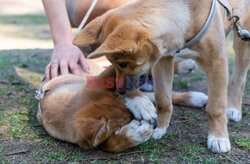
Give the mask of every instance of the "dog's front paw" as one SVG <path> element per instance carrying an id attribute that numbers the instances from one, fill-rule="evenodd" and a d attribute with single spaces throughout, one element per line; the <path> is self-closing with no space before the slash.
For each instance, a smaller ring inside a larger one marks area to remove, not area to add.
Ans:
<path id="1" fill-rule="evenodd" d="M 122 133 L 124 134 L 130 139 L 134 142 L 137 144 L 135 145 L 141 144 L 149 140 L 152 135 L 153 131 L 153 125 L 145 121 L 132 120 L 130 123 L 122 127 L 120 130 L 116 131 L 116 135 L 118 133 Z"/>
<path id="2" fill-rule="evenodd" d="M 227 118 L 236 122 L 239 122 L 241 120 L 242 116 L 241 112 L 239 112 L 241 111 L 235 108 L 231 107 L 229 108 L 227 108 Z"/>
<path id="3" fill-rule="evenodd" d="M 163 128 L 158 128 L 154 129 L 154 131 L 152 137 L 154 139 L 161 139 L 166 132 L 168 127 L 161 127 Z"/>
<path id="4" fill-rule="evenodd" d="M 157 116 L 156 111 L 156 109 L 154 105 L 148 97 L 144 95 L 140 96 L 139 96 L 132 98 L 128 98 L 126 97 L 124 98 L 125 104 L 130 111 L 134 116 L 136 119 L 141 120 L 150 121 L 148 122 L 155 123 L 156 121 Z"/>
<path id="5" fill-rule="evenodd" d="M 231 146 L 230 142 L 228 138 L 221 137 L 217 137 L 213 135 L 209 134 L 211 135 L 208 135 L 207 145 L 209 150 L 210 148 L 212 152 L 220 153 L 223 152 L 229 152 L 231 148 Z"/>
<path id="6" fill-rule="evenodd" d="M 184 60 L 178 63 L 178 65 L 177 72 L 175 73 L 182 74 L 186 74 L 191 72 L 196 68 L 196 64 L 194 60 L 190 59 L 185 59 L 187 60 Z"/>

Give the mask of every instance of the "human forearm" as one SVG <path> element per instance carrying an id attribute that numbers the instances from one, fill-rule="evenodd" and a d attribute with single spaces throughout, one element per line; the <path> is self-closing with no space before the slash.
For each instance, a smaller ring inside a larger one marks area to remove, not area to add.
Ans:
<path id="1" fill-rule="evenodd" d="M 71 26 L 68 17 L 65 4 L 65 0 L 42 0 L 43 2 L 44 7 L 49 23 L 52 35 L 53 41 L 55 46 L 65 44 L 72 44 L 73 34 L 71 30 Z"/>

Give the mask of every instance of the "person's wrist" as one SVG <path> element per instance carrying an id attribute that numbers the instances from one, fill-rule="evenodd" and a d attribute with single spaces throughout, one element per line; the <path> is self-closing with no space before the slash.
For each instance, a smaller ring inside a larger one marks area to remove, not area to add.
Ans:
<path id="1" fill-rule="evenodd" d="M 54 48 L 61 47 L 70 46 L 74 46 L 72 42 L 59 42 L 61 43 L 56 43 L 54 44 Z"/>

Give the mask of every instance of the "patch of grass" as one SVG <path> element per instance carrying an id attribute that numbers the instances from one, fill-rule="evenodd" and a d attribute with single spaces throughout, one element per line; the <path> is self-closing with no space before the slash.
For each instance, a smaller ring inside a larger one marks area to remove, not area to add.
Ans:
<path id="1" fill-rule="evenodd" d="M 243 138 L 240 136 L 239 136 L 232 134 L 231 137 L 231 141 L 237 145 L 241 147 L 246 148 L 249 150 L 250 150 L 250 142 L 249 138 Z"/>
<path id="2" fill-rule="evenodd" d="M 0 159 L 1 163 L 5 163 L 4 152 L 3 146 L 1 144 L 0 147 Z"/>
<path id="3" fill-rule="evenodd" d="M 0 95 L 5 95 L 9 93 L 9 90 L 1 87 L 0 85 Z M 1 110 L 1 109 L 0 108 L 0 110 Z"/>
<path id="4" fill-rule="evenodd" d="M 4 55 L 0 54 L 0 68 L 5 71 L 6 71 L 11 68 L 12 64 L 11 65 L 11 60 L 13 56 L 11 55 Z"/>
<path id="5" fill-rule="evenodd" d="M 17 100 L 18 103 L 21 103 L 26 106 L 29 106 L 30 102 L 31 104 L 31 100 L 30 96 L 26 96 L 28 97 L 19 97 Z"/>
<path id="6" fill-rule="evenodd" d="M 185 145 L 181 146 L 183 145 L 178 146 L 178 148 L 177 149 L 186 155 L 189 155 L 189 157 L 192 157 L 197 155 L 197 153 L 204 153 L 208 151 L 207 148 L 197 143 L 193 144 L 191 144 Z"/>
<path id="7" fill-rule="evenodd" d="M 179 84 L 180 86 L 184 88 L 188 88 L 190 85 L 188 81 L 186 80 L 182 80 L 184 81 L 180 81 Z"/>
<path id="8" fill-rule="evenodd" d="M 237 122 L 233 124 L 235 125 L 234 126 L 238 128 L 247 126 L 247 124 L 245 123 Z"/>
<path id="9" fill-rule="evenodd" d="M 249 110 L 248 110 L 244 108 L 242 110 L 242 116 L 247 116 L 249 114 Z"/>
<path id="10" fill-rule="evenodd" d="M 193 72 L 191 81 L 199 81 L 207 79 L 206 78 L 205 74 L 203 73 L 194 73 Z"/>
<path id="11" fill-rule="evenodd" d="M 33 134 L 30 134 L 30 139 L 34 139 L 38 137 L 39 136 L 35 133 L 31 133 Z"/>
<path id="12" fill-rule="evenodd" d="M 41 15 L 32 15 L 26 14 L 28 15 L 6 15 L 0 16 L 0 24 L 16 24 L 20 25 L 21 23 L 21 25 L 32 24 L 48 24 L 47 18 L 45 16 Z"/>
<path id="13" fill-rule="evenodd" d="M 61 150 L 57 152 L 52 152 L 48 154 L 50 155 L 47 156 L 49 160 L 54 161 L 62 161 L 66 158 L 66 154 L 65 150 Z"/>
<path id="14" fill-rule="evenodd" d="M 142 144 L 139 148 L 139 150 L 144 150 L 142 151 L 147 152 L 150 154 L 146 157 L 150 160 L 154 162 L 158 162 L 162 160 L 161 155 L 162 157 L 165 153 L 166 155 L 165 147 L 161 144 L 160 144 L 155 140 L 151 140 L 147 142 L 148 143 Z"/>
<path id="15" fill-rule="evenodd" d="M 211 164 L 224 163 L 228 163 L 228 160 L 225 158 L 221 158 L 212 156 L 208 156 L 202 157 L 204 156 L 199 156 L 191 157 L 180 154 L 178 155 L 179 157 L 182 161 L 182 163 L 196 163 Z"/>
<path id="16" fill-rule="evenodd" d="M 6 112 L 6 116 L 5 118 L 8 123 L 8 127 L 9 126 L 11 127 L 10 132 L 11 136 L 15 138 L 20 138 L 28 134 L 27 132 L 28 128 L 28 110 L 22 110 L 24 111 L 14 112 Z"/>
<path id="17" fill-rule="evenodd" d="M 0 106 L 0 111 L 4 111 L 6 109 L 2 106 Z"/>
<path id="18" fill-rule="evenodd" d="M 250 140 L 248 139 L 238 139 L 234 142 L 241 147 L 244 147 L 250 150 Z"/>
<path id="19" fill-rule="evenodd" d="M 74 161 L 75 162 L 84 160 L 86 157 L 81 153 L 83 152 L 79 151 L 75 153 L 74 153 L 73 157 Z"/>

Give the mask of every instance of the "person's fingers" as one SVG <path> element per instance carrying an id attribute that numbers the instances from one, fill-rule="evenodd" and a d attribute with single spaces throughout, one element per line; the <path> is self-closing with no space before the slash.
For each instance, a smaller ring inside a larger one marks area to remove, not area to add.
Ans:
<path id="1" fill-rule="evenodd" d="M 83 56 L 81 56 L 80 61 L 81 66 L 83 69 L 83 71 L 89 73 L 89 67 L 87 62 L 86 61 L 85 57 Z"/>
<path id="2" fill-rule="evenodd" d="M 48 64 L 45 69 L 46 82 L 47 81 L 51 80 L 50 79 L 50 70 L 51 64 Z"/>
<path id="3" fill-rule="evenodd" d="M 69 67 L 72 73 L 79 76 L 80 74 L 80 72 L 77 64 L 73 62 L 70 62 L 69 65 Z"/>
<path id="4" fill-rule="evenodd" d="M 58 76 L 58 63 L 56 62 L 52 62 L 51 65 L 51 77 L 54 78 Z"/>
<path id="5" fill-rule="evenodd" d="M 61 74 L 67 74 L 68 72 L 68 65 L 66 61 L 64 60 L 63 59 L 60 63 L 60 68 Z"/>

